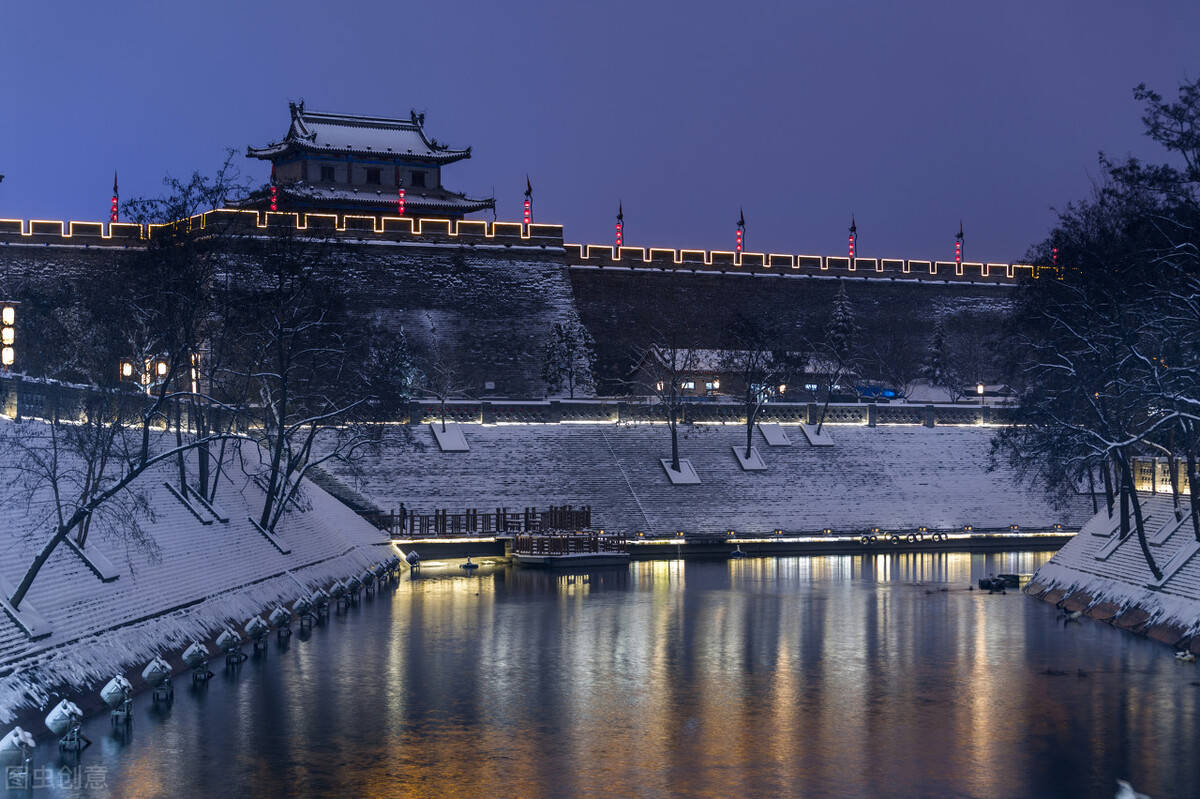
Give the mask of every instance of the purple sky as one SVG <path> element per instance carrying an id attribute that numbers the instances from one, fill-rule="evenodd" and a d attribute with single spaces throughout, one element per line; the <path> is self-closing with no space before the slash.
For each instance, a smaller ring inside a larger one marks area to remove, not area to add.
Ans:
<path id="1" fill-rule="evenodd" d="M 739 206 L 746 208 L 748 250 L 842 255 L 851 209 L 858 219 L 861 256 L 951 258 L 959 217 L 964 219 L 968 260 L 1010 260 L 1046 233 L 1055 206 L 1084 195 L 1096 173 L 1096 151 L 1157 156 L 1144 140 L 1131 87 L 1144 80 L 1167 95 L 1199 72 L 1200 2 L 1011 2 L 999 3 L 791 2 L 419 3 L 363 0 L 350 4 L 298 0 L 286 3 L 8 3 L 0 30 L 0 86 L 5 100 L 0 135 L 0 217 L 100 219 L 106 216 L 113 169 L 120 170 L 123 197 L 158 192 L 161 176 L 215 168 L 225 148 L 264 144 L 286 132 L 288 99 L 304 98 L 311 109 L 405 117 L 411 107 L 427 112 L 426 131 L 451 145 L 473 145 L 475 157 L 446 170 L 446 185 L 477 196 L 496 192 L 500 219 L 518 219 L 526 171 L 533 177 L 536 220 L 564 223 L 569 241 L 610 243 L 618 198 L 624 202 L 628 244 L 730 249 Z M 268 168 L 241 158 L 244 171 L 262 182 Z"/>

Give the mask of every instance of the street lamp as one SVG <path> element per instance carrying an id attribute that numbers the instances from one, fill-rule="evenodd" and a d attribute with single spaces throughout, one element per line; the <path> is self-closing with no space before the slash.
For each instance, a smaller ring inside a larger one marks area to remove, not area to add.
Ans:
<path id="1" fill-rule="evenodd" d="M 979 382 L 976 387 L 976 391 L 979 397 L 981 409 L 984 405 L 984 392 L 985 388 L 983 383 Z"/>
<path id="2" fill-rule="evenodd" d="M 5 302 L 0 310 L 0 366 L 6 371 L 12 366 L 15 360 L 15 350 L 14 346 L 15 336 L 15 302 Z"/>

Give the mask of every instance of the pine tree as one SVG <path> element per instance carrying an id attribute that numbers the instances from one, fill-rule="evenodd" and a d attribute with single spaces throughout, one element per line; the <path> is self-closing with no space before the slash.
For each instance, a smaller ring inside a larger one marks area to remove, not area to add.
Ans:
<path id="1" fill-rule="evenodd" d="M 921 371 L 921 376 L 929 382 L 931 386 L 949 389 L 952 381 L 949 366 L 949 356 L 943 320 L 939 319 L 935 324 L 932 336 Z"/>

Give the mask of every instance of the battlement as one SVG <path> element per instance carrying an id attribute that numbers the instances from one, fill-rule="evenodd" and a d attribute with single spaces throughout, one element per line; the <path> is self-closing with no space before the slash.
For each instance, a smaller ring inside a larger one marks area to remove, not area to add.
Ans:
<path id="1" fill-rule="evenodd" d="M 421 218 L 288 213 L 230 209 L 217 209 L 169 224 L 152 224 L 0 219 L 0 244 L 129 248 L 146 246 L 154 237 L 176 232 L 182 226 L 188 234 L 200 235 L 216 231 L 232 235 L 255 236 L 270 231 L 294 230 L 325 238 L 353 241 L 409 242 L 419 244 L 460 244 L 514 247 L 560 248 L 563 244 L 562 225 L 533 224 Z"/>
<path id="2" fill-rule="evenodd" d="M 289 230 L 347 242 L 388 242 L 433 245 L 497 246 L 565 250 L 567 266 L 580 268 L 704 272 L 731 274 L 855 278 L 1015 285 L 1021 278 L 1057 275 L 1057 268 L 1025 264 L 937 261 L 891 258 L 875 258 L 655 248 L 598 245 L 564 244 L 562 225 L 401 217 L 387 217 L 216 209 L 174 223 L 146 225 L 123 223 L 0 219 L 0 244 L 119 248 L 142 247 L 157 236 L 177 232 L 182 225 L 188 235 L 203 235 L 207 232 L 256 237 L 267 232 Z"/>
<path id="3" fill-rule="evenodd" d="M 788 254 L 740 253 L 730 251 L 680 250 L 657 248 L 619 247 L 593 245 L 565 244 L 568 266 L 581 268 L 710 272 L 737 274 L 842 277 L 1014 285 L 1023 277 L 1036 278 L 1056 270 L 1050 267 L 1021 264 L 939 261 Z"/>

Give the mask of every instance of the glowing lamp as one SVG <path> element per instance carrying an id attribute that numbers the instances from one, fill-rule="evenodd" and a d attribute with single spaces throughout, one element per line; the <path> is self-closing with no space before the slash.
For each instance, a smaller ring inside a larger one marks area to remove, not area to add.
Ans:
<path id="1" fill-rule="evenodd" d="M 720 389 L 720 381 L 715 379 L 712 383 L 714 389 Z"/>
<path id="2" fill-rule="evenodd" d="M 402 186 L 398 190 L 398 214 L 402 216 L 405 212 L 406 200 L 406 191 Z"/>
<path id="3" fill-rule="evenodd" d="M 158 360 L 155 366 L 158 377 L 162 378 L 166 376 L 168 371 L 168 365 L 166 361 Z"/>
<path id="4" fill-rule="evenodd" d="M 15 332 L 13 327 L 6 326 L 0 329 L 0 342 L 5 346 L 11 346 L 14 342 Z"/>
<path id="5" fill-rule="evenodd" d="M 529 225 L 531 222 L 531 200 L 527 197 L 524 201 L 523 221 L 525 225 Z"/>
<path id="6" fill-rule="evenodd" d="M 118 222 L 118 196 L 114 194 L 111 200 L 110 221 L 113 222 Z"/>
<path id="7" fill-rule="evenodd" d="M 985 388 L 983 383 L 978 383 L 976 387 L 976 391 L 978 395 L 983 396 Z"/>
<path id="8" fill-rule="evenodd" d="M 955 263 L 961 265 L 962 261 L 962 240 L 956 240 L 955 247 Z"/>
<path id="9" fill-rule="evenodd" d="M 785 386 L 787 385 L 782 383 L 777 386 L 779 394 L 784 394 L 786 390 L 787 386 Z"/>
<path id="10" fill-rule="evenodd" d="M 15 308 L 7 304 L 0 313 L 0 321 L 6 326 L 11 326 L 15 324 Z"/>
<path id="11" fill-rule="evenodd" d="M 736 252 L 741 253 L 743 248 L 743 231 L 740 227 L 736 233 L 736 241 L 735 246 Z"/>
<path id="12" fill-rule="evenodd" d="M 619 220 L 616 224 L 615 242 L 617 249 L 621 247 L 623 242 L 623 238 L 622 234 L 623 230 L 623 224 Z"/>
<path id="13" fill-rule="evenodd" d="M 1052 247 L 1051 254 L 1052 261 L 1052 265 L 1057 265 L 1058 259 L 1058 247 Z"/>
<path id="14" fill-rule="evenodd" d="M 661 380 L 656 383 L 656 390 L 661 391 L 664 389 L 664 384 Z"/>
<path id="15" fill-rule="evenodd" d="M 133 366 L 131 362 L 125 361 L 120 361 L 120 372 L 122 377 L 127 378 L 132 377 L 133 373 Z"/>
<path id="16" fill-rule="evenodd" d="M 269 195 L 270 211 L 274 212 L 277 211 L 278 206 L 277 201 L 277 187 L 275 185 L 270 186 Z"/>
<path id="17" fill-rule="evenodd" d="M 14 361 L 14 349 L 10 346 L 5 346 L 0 352 L 0 362 L 4 367 L 8 367 L 12 365 Z"/>

